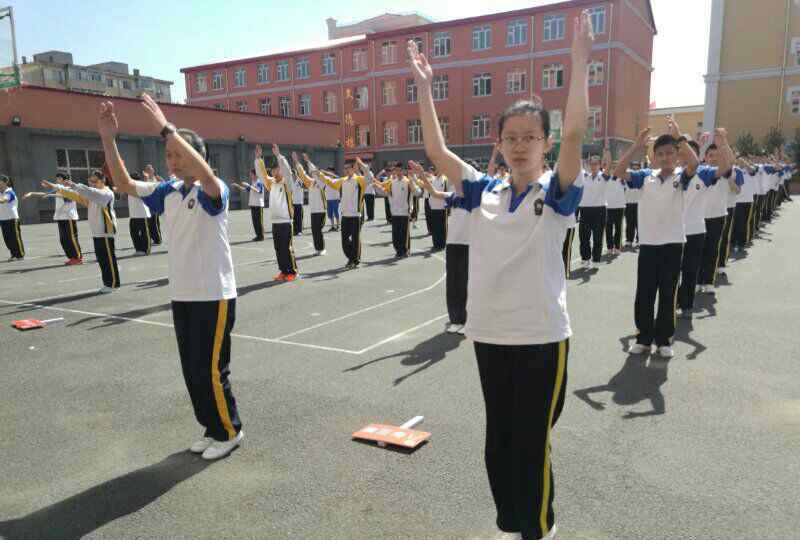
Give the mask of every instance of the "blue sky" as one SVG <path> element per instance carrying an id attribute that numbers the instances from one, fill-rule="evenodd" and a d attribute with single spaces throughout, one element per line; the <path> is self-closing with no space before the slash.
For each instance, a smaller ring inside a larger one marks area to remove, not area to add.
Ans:
<path id="1" fill-rule="evenodd" d="M 72 51 L 75 63 L 86 65 L 111 60 L 122 61 L 150 76 L 173 81 L 173 101 L 183 102 L 185 95 L 183 78 L 179 68 L 223 60 L 253 56 L 266 51 L 293 50 L 326 38 L 325 19 L 330 16 L 342 22 L 359 20 L 387 12 L 417 12 L 439 21 L 510 10 L 551 3 L 555 0 L 443 0 L 438 2 L 405 0 L 401 3 L 382 0 L 340 0 L 328 3 L 309 0 L 278 1 L 274 0 L 134 0 L 0 0 L 0 5 L 14 6 L 19 56 L 28 55 L 48 50 Z M 702 104 L 703 100 L 709 24 L 710 0 L 652 0 L 659 33 L 656 37 L 653 63 L 655 67 L 651 98 L 659 107 Z"/>

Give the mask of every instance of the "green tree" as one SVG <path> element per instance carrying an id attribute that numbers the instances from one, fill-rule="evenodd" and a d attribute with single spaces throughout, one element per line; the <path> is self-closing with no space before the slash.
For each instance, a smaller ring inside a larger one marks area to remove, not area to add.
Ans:
<path id="1" fill-rule="evenodd" d="M 748 131 L 747 131 L 740 134 L 734 143 L 734 147 L 739 154 L 748 155 L 756 155 L 760 153 L 760 149 L 753 135 Z"/>
<path id="2" fill-rule="evenodd" d="M 768 154 L 773 154 L 777 150 L 781 149 L 786 141 L 785 138 L 781 132 L 777 127 L 773 126 L 764 138 L 763 146 Z"/>

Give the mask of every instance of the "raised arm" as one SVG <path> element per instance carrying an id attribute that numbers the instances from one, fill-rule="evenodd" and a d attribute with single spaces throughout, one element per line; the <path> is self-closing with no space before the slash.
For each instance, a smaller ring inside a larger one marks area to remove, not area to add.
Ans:
<path id="1" fill-rule="evenodd" d="M 315 184 L 314 180 L 307 175 L 302 165 L 303 164 L 296 160 L 295 166 L 296 172 L 298 177 L 305 186 L 306 188 L 310 188 Z"/>
<path id="2" fill-rule="evenodd" d="M 498 143 L 494 143 L 492 150 L 492 153 L 488 164 L 487 171 L 487 175 L 491 177 L 495 177 L 496 167 L 496 162 L 499 149 Z"/>
<path id="3" fill-rule="evenodd" d="M 620 159 L 620 160 L 612 175 L 625 181 L 630 181 L 630 174 L 628 170 L 633 159 L 636 154 L 645 148 L 650 134 L 650 128 L 645 128 L 640 133 L 635 142 L 625 153 Z"/>
<path id="4" fill-rule="evenodd" d="M 109 170 L 115 186 L 118 192 L 135 195 L 136 191 L 135 183 L 129 174 L 120 154 L 115 140 L 119 130 L 118 120 L 116 116 L 113 103 L 109 101 L 105 101 L 100 103 L 98 117 L 98 131 L 100 135 L 106 161 Z M 56 185 L 56 190 L 60 187 Z"/>
<path id="5" fill-rule="evenodd" d="M 431 197 L 444 200 L 450 195 L 450 193 L 439 191 L 432 185 L 427 175 L 419 164 L 413 161 L 409 161 L 409 166 L 415 171 L 416 171 L 419 178 L 419 182 L 423 190 L 429 193 Z"/>
<path id="6" fill-rule="evenodd" d="M 688 140 L 682 134 L 675 118 L 671 115 L 666 118 L 668 131 L 678 142 L 678 153 L 686 165 L 682 177 L 690 179 L 696 174 L 699 164 L 699 159 L 693 148 L 688 144 Z"/>
<path id="7" fill-rule="evenodd" d="M 167 136 L 167 150 L 179 154 L 182 158 L 183 167 L 190 177 L 200 181 L 203 191 L 212 199 L 220 199 L 224 188 L 223 182 L 217 178 L 209 165 L 199 153 L 182 137 L 175 131 L 174 126 Z M 145 93 L 142 97 L 143 101 L 143 107 L 146 112 L 154 131 L 161 134 L 168 125 L 166 118 L 159 106 L 152 97 Z"/>
<path id="8" fill-rule="evenodd" d="M 288 183 L 293 179 L 292 171 L 287 159 L 280 153 L 280 150 L 277 144 L 272 144 L 272 152 L 276 159 L 280 170 L 283 177 L 283 182 Z"/>
<path id="9" fill-rule="evenodd" d="M 594 39 L 591 20 L 588 11 L 583 11 L 574 23 L 574 37 L 572 47 L 570 85 L 565 114 L 563 136 L 556 169 L 562 191 L 569 188 L 581 171 L 581 161 L 583 141 L 587 127 L 588 99 L 588 64 Z"/>
<path id="10" fill-rule="evenodd" d="M 263 160 L 263 153 L 261 145 L 256 145 L 255 151 L 254 168 L 255 168 L 257 177 L 266 185 L 267 189 L 271 189 L 273 182 L 273 178 L 269 175 Z"/>
<path id="11" fill-rule="evenodd" d="M 407 52 L 412 72 L 418 88 L 419 96 L 419 107 L 425 150 L 428 157 L 440 171 L 451 179 L 456 190 L 461 193 L 462 170 L 467 165 L 455 154 L 447 148 L 440 126 L 433 99 L 432 90 L 433 70 L 424 54 L 420 53 L 415 42 L 410 40 L 407 44 Z"/>
<path id="12" fill-rule="evenodd" d="M 80 195 L 75 191 L 65 186 L 60 185 L 48 182 L 49 181 L 42 181 L 41 185 L 49 189 L 54 189 L 59 196 L 76 202 L 84 206 L 88 206 L 88 200 Z"/>

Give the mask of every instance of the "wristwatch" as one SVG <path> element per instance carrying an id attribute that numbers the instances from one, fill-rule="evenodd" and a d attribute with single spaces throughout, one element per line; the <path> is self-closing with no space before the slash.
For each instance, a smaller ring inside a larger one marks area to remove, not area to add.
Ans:
<path id="1" fill-rule="evenodd" d="M 162 138 L 166 139 L 169 134 L 176 133 L 177 129 L 174 124 L 170 123 L 166 123 L 163 129 L 162 128 L 161 134 Z"/>

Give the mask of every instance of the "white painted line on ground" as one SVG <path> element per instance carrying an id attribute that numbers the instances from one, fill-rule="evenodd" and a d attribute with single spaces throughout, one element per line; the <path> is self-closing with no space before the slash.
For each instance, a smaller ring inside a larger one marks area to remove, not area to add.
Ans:
<path id="1" fill-rule="evenodd" d="M 435 282 L 429 286 L 412 292 L 393 299 L 372 305 L 346 314 L 290 333 L 274 339 L 282 340 L 343 320 L 356 316 L 405 299 L 414 296 L 418 295 L 431 290 L 443 282 L 446 276 L 446 272 L 443 272 L 440 278 Z M 434 256 L 441 261 L 442 259 L 434 254 Z"/>
<path id="2" fill-rule="evenodd" d="M 425 322 L 391 336 L 365 348 L 355 352 L 355 354 L 360 355 L 380 346 L 400 338 L 405 335 L 415 331 L 442 319 L 448 317 L 448 315 L 444 314 Z"/>

